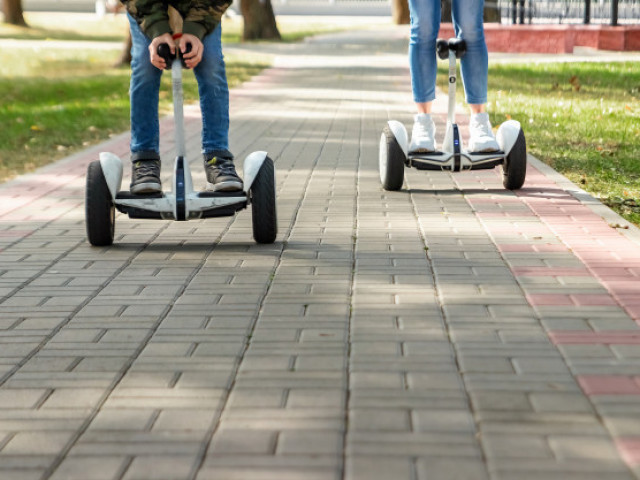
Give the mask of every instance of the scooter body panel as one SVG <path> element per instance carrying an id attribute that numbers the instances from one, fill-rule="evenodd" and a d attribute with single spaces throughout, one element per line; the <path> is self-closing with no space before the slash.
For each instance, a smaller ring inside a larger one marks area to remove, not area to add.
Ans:
<path id="1" fill-rule="evenodd" d="M 446 153 L 451 153 L 452 155 L 455 151 L 454 144 L 454 134 L 453 132 L 454 126 L 451 122 L 447 122 L 444 139 L 442 145 L 442 151 Z"/>
<path id="2" fill-rule="evenodd" d="M 408 150 L 409 144 L 408 133 L 405 127 L 401 122 L 393 120 L 389 120 L 388 123 L 389 128 L 395 137 L 398 144 L 407 158 L 408 155 Z"/>
<path id="3" fill-rule="evenodd" d="M 496 139 L 502 151 L 505 152 L 505 156 L 507 156 L 513 147 L 518 137 L 522 125 L 517 120 L 508 120 L 501 124 L 496 134 Z"/>
<path id="4" fill-rule="evenodd" d="M 113 153 L 107 152 L 101 152 L 99 155 L 99 159 L 104 177 L 113 200 L 115 201 L 117 194 L 121 187 L 123 172 L 123 167 L 121 159 Z"/>
<path id="5" fill-rule="evenodd" d="M 243 175 L 244 191 L 247 195 L 258 174 L 262 165 L 267 157 L 267 151 L 255 151 L 248 155 L 245 159 L 243 166 Z"/>

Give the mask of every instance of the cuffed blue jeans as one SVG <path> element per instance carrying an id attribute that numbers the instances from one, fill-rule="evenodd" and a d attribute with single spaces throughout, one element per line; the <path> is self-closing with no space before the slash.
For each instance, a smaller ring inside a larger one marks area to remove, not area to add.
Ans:
<path id="1" fill-rule="evenodd" d="M 426 103 L 434 100 L 437 68 L 436 51 L 436 43 L 441 20 L 441 7 L 440 0 L 409 0 L 411 23 L 409 54 L 413 96 L 416 103 Z M 466 100 L 470 104 L 485 104 L 487 100 L 488 56 L 484 35 L 483 18 L 484 0 L 452 0 L 452 16 L 456 37 L 465 39 L 467 51 L 461 62 L 461 71 Z"/>
<path id="2" fill-rule="evenodd" d="M 158 107 L 160 83 L 162 72 L 150 63 L 149 48 L 151 41 L 143 32 L 135 20 L 128 14 L 132 39 L 132 56 L 130 90 L 131 114 L 131 140 L 130 147 L 133 160 L 155 158 L 159 158 L 159 120 Z M 228 148 L 229 114 L 229 92 L 221 43 L 221 29 L 220 24 L 213 32 L 205 36 L 203 40 L 204 51 L 202 61 L 195 67 L 194 72 L 198 85 L 202 118 L 202 152 L 206 155 L 215 155 L 232 158 Z"/>

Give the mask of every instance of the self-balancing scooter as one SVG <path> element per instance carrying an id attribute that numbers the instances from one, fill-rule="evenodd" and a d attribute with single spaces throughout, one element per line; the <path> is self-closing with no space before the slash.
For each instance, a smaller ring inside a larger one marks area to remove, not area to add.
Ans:
<path id="1" fill-rule="evenodd" d="M 274 164 L 265 151 L 256 151 L 246 157 L 243 170 L 244 191 L 234 192 L 194 191 L 189 165 L 185 160 L 186 152 L 184 130 L 182 78 L 182 60 L 173 57 L 167 44 L 159 46 L 158 52 L 171 67 L 175 130 L 176 157 L 171 191 L 151 194 L 133 194 L 128 191 L 119 191 L 123 174 L 122 160 L 113 153 L 101 152 L 98 160 L 91 163 L 88 167 L 86 179 L 85 208 L 85 220 L 88 239 L 93 246 L 107 246 L 113 244 L 115 227 L 115 209 L 135 219 L 162 219 L 182 221 L 215 217 L 231 216 L 251 204 L 253 236 L 257 243 L 274 243 L 277 233 L 277 225 Z"/>
<path id="2" fill-rule="evenodd" d="M 455 172 L 472 169 L 491 169 L 498 165 L 502 165 L 503 185 L 506 189 L 513 190 L 521 188 L 524 183 L 526 174 L 526 140 L 519 121 L 509 120 L 501 124 L 495 136 L 501 151 L 491 152 L 469 152 L 462 149 L 458 127 L 455 122 L 456 60 L 465 54 L 466 46 L 463 39 L 454 38 L 449 40 L 438 39 L 436 45 L 437 53 L 440 58 L 449 60 L 448 121 L 442 150 L 426 153 L 416 153 L 408 152 L 409 141 L 407 131 L 403 124 L 391 119 L 384 129 L 380 139 L 379 150 L 379 166 L 381 182 L 384 189 L 392 191 L 400 190 L 404 179 L 404 167 L 413 167 L 420 170 L 445 170 Z"/>

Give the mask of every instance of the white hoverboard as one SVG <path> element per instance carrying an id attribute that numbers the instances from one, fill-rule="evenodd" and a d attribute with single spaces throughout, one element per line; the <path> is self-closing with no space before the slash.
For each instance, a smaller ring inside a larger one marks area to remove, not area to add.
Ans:
<path id="1" fill-rule="evenodd" d="M 113 244 L 115 227 L 115 209 L 135 219 L 161 219 L 182 221 L 214 217 L 231 216 L 251 204 L 252 210 L 253 237 L 257 243 L 274 243 L 277 233 L 277 225 L 274 164 L 265 151 L 256 151 L 246 157 L 243 170 L 244 190 L 236 192 L 194 191 L 189 165 L 185 160 L 186 150 L 184 132 L 182 77 L 183 62 L 173 59 L 167 44 L 159 46 L 158 53 L 163 56 L 172 73 L 172 77 L 176 154 L 171 191 L 148 194 L 133 194 L 128 191 L 120 191 L 123 174 L 123 164 L 120 158 L 109 152 L 100 152 L 99 161 L 92 162 L 88 167 L 86 179 L 85 210 L 86 229 L 89 242 L 95 246 L 107 246 Z"/>
<path id="2" fill-rule="evenodd" d="M 405 166 L 423 170 L 445 170 L 455 172 L 472 169 L 489 169 L 501 164 L 503 173 L 503 185 L 506 189 L 513 190 L 521 188 L 524 183 L 526 174 L 526 140 L 519 121 L 509 120 L 501 124 L 495 137 L 500 147 L 500 152 L 469 152 L 462 149 L 458 127 L 455 122 L 456 60 L 465 54 L 466 46 L 463 39 L 454 38 L 448 40 L 438 39 L 436 43 L 437 54 L 442 59 L 449 58 L 448 120 L 442 150 L 426 153 L 408 153 L 409 139 L 407 131 L 403 124 L 391 119 L 384 129 L 380 139 L 379 152 L 379 168 L 382 185 L 385 190 L 396 191 L 402 187 Z"/>

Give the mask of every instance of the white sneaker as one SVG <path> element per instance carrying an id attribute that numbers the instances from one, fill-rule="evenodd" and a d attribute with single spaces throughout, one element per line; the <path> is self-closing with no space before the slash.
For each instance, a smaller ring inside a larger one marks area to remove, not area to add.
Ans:
<path id="1" fill-rule="evenodd" d="M 493 133 L 489 119 L 488 113 L 479 113 L 477 114 L 472 114 L 470 120 L 469 127 L 470 139 L 469 137 L 468 150 L 470 152 L 491 152 L 500 150 L 499 144 L 497 142 Z"/>
<path id="2" fill-rule="evenodd" d="M 421 153 L 432 152 L 436 150 L 435 139 L 435 125 L 430 115 L 423 113 L 414 115 L 414 122 L 409 150 L 410 153 Z"/>

